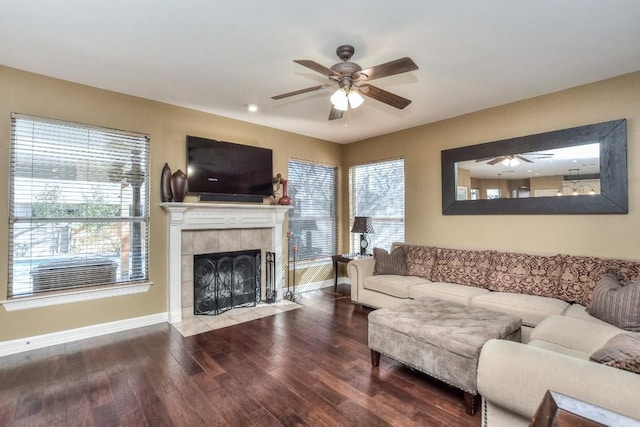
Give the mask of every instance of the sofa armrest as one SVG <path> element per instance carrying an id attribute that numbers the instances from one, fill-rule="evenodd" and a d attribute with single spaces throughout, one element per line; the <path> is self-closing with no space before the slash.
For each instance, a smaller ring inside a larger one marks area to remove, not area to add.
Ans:
<path id="1" fill-rule="evenodd" d="M 374 274 L 375 261 L 373 257 L 365 257 L 367 258 L 362 258 L 351 261 L 347 264 L 347 273 L 350 280 L 351 290 L 351 297 L 352 301 L 357 302 L 359 301 L 358 296 L 360 289 L 364 289 L 364 281 L 366 277 L 371 276 Z"/>
<path id="2" fill-rule="evenodd" d="M 588 402 L 636 419 L 640 419 L 640 407 L 637 403 L 637 394 L 640 389 L 640 375 L 544 349 L 504 340 L 490 340 L 483 347 L 479 358 L 477 383 L 479 392 L 487 401 L 530 420 L 543 398 L 546 391 L 552 390 Z"/>

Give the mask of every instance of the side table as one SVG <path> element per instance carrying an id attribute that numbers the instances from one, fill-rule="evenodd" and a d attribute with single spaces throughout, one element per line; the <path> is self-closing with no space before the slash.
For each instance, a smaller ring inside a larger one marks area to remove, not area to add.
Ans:
<path id="1" fill-rule="evenodd" d="M 534 416 L 529 427 L 604 427 L 608 426 L 629 427 L 640 427 L 640 421 L 629 418 L 625 416 L 606 409 L 571 397 L 554 391 L 548 390 L 545 395 Z"/>
<path id="2" fill-rule="evenodd" d="M 337 254 L 332 256 L 333 267 L 334 271 L 334 293 L 337 293 L 338 275 L 338 263 L 347 263 L 353 260 L 373 256 L 369 254 L 363 255 L 359 253 L 347 253 L 345 254 Z"/>

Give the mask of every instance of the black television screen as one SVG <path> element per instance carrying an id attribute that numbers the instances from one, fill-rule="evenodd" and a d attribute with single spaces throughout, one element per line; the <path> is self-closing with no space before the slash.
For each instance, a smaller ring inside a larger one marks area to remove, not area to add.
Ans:
<path id="1" fill-rule="evenodd" d="M 202 200 L 221 200 L 262 201 L 262 198 L 271 195 L 273 191 L 272 182 L 273 177 L 272 154 L 271 149 L 215 140 L 192 136 L 187 136 L 187 176 L 189 193 L 199 194 Z"/>

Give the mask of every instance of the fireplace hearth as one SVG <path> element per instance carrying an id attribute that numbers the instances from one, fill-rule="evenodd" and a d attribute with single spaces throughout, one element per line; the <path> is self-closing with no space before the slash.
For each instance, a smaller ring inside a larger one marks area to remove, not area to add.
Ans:
<path id="1" fill-rule="evenodd" d="M 184 316 L 193 316 L 194 290 L 194 256 L 207 253 L 238 251 L 255 248 L 260 248 L 265 257 L 267 252 L 274 252 L 278 264 L 282 261 L 283 236 L 282 225 L 290 206 L 252 204 L 163 202 L 161 206 L 168 212 L 168 269 L 167 273 L 168 288 L 169 322 L 173 324 L 181 322 Z M 271 290 L 268 280 L 262 279 L 261 296 L 266 301 L 282 296 L 283 267 L 279 264 L 274 266 Z M 266 273 L 270 273 L 267 266 Z"/>
<path id="2" fill-rule="evenodd" d="M 258 249 L 239 251 L 194 255 L 194 315 L 218 315 L 234 308 L 255 306 L 260 301 L 261 291 L 261 251 Z"/>

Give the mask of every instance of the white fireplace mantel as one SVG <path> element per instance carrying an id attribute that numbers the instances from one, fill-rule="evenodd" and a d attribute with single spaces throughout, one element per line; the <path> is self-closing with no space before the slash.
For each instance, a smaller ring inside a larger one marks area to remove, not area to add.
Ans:
<path id="1" fill-rule="evenodd" d="M 271 228 L 271 249 L 276 255 L 276 260 L 282 260 L 282 227 L 286 213 L 290 207 L 273 205 L 257 204 L 199 203 L 187 203 L 168 202 L 160 204 L 168 213 L 168 287 L 169 323 L 176 323 L 182 320 L 181 264 L 182 250 L 181 234 L 183 230 L 201 230 L 263 228 Z M 276 285 L 277 295 L 282 295 L 282 268 L 276 268 Z"/>

